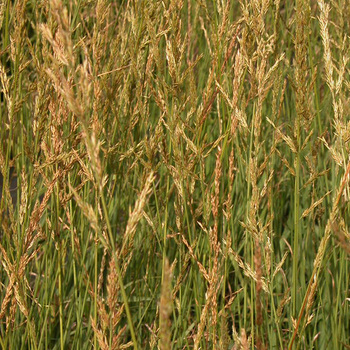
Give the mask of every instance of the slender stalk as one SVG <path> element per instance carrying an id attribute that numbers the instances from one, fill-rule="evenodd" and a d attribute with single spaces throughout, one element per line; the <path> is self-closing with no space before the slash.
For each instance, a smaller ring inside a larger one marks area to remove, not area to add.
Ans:
<path id="1" fill-rule="evenodd" d="M 114 262 L 115 262 L 115 266 L 117 271 L 118 281 L 122 295 L 122 297 L 127 317 L 129 327 L 133 343 L 134 349 L 137 350 L 138 348 L 136 337 L 134 329 L 128 301 L 127 295 L 125 291 L 123 280 L 117 255 L 115 248 L 115 246 L 113 234 L 109 219 L 108 211 L 103 193 L 101 192 L 100 197 L 105 220 L 106 220 L 107 228 L 112 249 Z"/>
<path id="2" fill-rule="evenodd" d="M 298 286 L 299 248 L 299 231 L 300 209 L 300 147 L 300 122 L 298 118 L 297 125 L 297 132 L 296 130 L 297 138 L 297 142 L 298 148 L 295 160 L 296 167 L 295 170 L 294 193 L 294 221 L 293 244 L 293 267 L 292 290 L 292 314 L 294 318 L 296 317 L 298 308 Z"/>

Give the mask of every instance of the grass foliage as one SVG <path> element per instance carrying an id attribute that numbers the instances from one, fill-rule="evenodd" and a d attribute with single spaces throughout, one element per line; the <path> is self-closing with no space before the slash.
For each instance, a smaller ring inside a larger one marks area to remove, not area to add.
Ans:
<path id="1" fill-rule="evenodd" d="M 0 169 L 3 181 L 0 208 L 0 347 L 6 349 L 328 349 L 350 348 L 349 218 L 350 61 L 350 2 L 342 0 L 160 0 L 9 0 L 0 2 L 0 86 L 1 90 Z M 13 175 L 17 178 L 17 187 L 13 195 Z"/>

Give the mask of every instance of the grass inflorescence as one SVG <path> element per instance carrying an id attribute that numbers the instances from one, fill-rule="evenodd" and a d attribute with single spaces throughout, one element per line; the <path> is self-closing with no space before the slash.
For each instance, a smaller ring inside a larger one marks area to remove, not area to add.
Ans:
<path id="1" fill-rule="evenodd" d="M 211 0 L 117 1 L 105 0 L 13 0 L 0 3 L 0 84 L 1 94 L 0 117 L 0 262 L 0 348 L 7 349 L 339 349 L 350 347 L 349 257 L 350 97 L 349 32 L 350 3 L 342 0 L 249 1 Z"/>

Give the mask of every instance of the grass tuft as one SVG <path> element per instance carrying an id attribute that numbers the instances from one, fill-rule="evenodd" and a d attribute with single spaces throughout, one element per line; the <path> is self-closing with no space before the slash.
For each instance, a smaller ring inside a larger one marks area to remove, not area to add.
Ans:
<path id="1" fill-rule="evenodd" d="M 0 238 L 0 348 L 9 349 L 337 349 L 350 346 L 349 297 L 349 205 L 350 99 L 349 2 L 340 0 L 295 1 L 265 0 L 180 1 L 30 0 L 0 3 Z"/>

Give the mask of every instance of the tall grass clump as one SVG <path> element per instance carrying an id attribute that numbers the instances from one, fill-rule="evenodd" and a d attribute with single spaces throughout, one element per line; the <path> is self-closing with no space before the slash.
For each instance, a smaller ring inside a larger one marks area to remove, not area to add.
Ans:
<path id="1" fill-rule="evenodd" d="M 349 274 L 350 82 L 349 2 L 341 0 L 238 0 L 202 1 L 187 0 L 141 1 L 79 0 L 13 0 L 0 3 L 0 91 L 0 197 L 0 348 L 5 349 L 342 349 L 350 346 Z"/>

